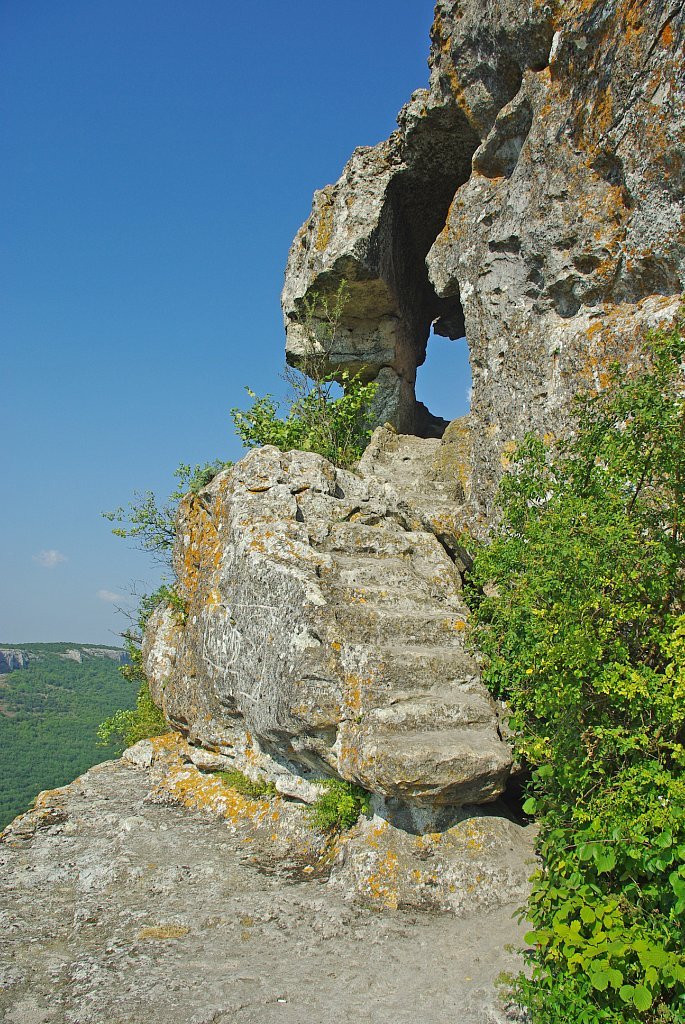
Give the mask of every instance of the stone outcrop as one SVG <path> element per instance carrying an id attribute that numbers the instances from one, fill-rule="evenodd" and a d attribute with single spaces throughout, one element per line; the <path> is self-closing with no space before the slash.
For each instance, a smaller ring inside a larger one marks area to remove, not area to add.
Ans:
<path id="1" fill-rule="evenodd" d="M 18 669 L 23 669 L 27 667 L 30 659 L 29 653 L 20 649 L 10 648 L 0 649 L 0 674 L 6 674 Z"/>
<path id="2" fill-rule="evenodd" d="M 569 2 L 439 0 L 432 33 L 430 88 L 416 92 L 398 117 L 398 129 L 384 144 L 355 151 L 338 182 L 315 194 L 311 215 L 292 243 L 283 295 L 288 359 L 296 364 L 303 354 L 303 301 L 315 295 L 331 295 L 342 278 L 349 282 L 350 299 L 329 357 L 330 369 L 351 368 L 379 382 L 378 422 L 388 419 L 403 433 L 429 434 L 440 427 L 414 401 L 415 368 L 424 361 L 431 323 L 436 333 L 469 341 L 473 376 L 472 412 L 473 492 L 486 517 L 507 446 L 529 429 L 555 434 L 568 428 L 570 400 L 580 388 L 600 388 L 611 361 L 640 359 L 645 330 L 672 318 L 684 287 L 685 81 L 683 74 L 683 5 L 672 0 L 573 0 Z"/>
<path id="3" fill-rule="evenodd" d="M 188 495 L 180 509 L 175 561 L 179 592 L 188 609 L 183 622 L 171 608 L 155 611 L 147 632 L 143 656 L 153 695 L 171 722 L 194 742 L 236 757 L 241 766 L 258 764 L 275 778 L 286 773 L 307 777 L 338 774 L 375 794 L 390 816 L 406 805 L 432 810 L 494 800 L 503 790 L 511 765 L 511 752 L 499 735 L 497 708 L 479 680 L 478 666 L 464 644 L 467 613 L 458 568 L 428 522 L 369 468 L 367 477 L 336 468 L 319 455 L 265 448 L 255 450 L 196 495 Z"/>

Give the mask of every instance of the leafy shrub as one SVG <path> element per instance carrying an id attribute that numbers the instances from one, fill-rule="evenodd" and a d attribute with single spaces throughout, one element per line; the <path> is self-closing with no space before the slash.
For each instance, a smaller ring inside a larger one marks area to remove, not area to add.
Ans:
<path id="1" fill-rule="evenodd" d="M 143 739 L 149 739 L 169 732 L 169 727 L 162 713 L 152 701 L 147 680 L 140 684 L 135 709 L 119 710 L 100 724 L 97 730 L 98 741 L 102 745 L 116 744 L 122 750 Z"/>
<path id="2" fill-rule="evenodd" d="M 338 832 L 350 829 L 357 821 L 361 814 L 368 814 L 370 810 L 369 795 L 364 789 L 342 779 L 327 779 L 320 782 L 326 789 L 308 810 L 309 822 L 310 826 L 325 832 Z"/>
<path id="3" fill-rule="evenodd" d="M 333 301 L 315 294 L 304 302 L 302 323 L 305 337 L 305 350 L 301 358 L 301 369 L 287 368 L 284 375 L 291 391 L 286 414 L 280 415 L 280 407 L 270 394 L 260 398 L 247 387 L 253 405 L 246 411 L 234 408 L 231 412 L 236 431 L 247 447 L 273 445 L 283 451 L 296 450 L 317 452 L 339 466 L 350 466 L 362 456 L 372 431 L 371 407 L 377 390 L 376 383 L 364 383 L 361 377 L 345 371 L 329 372 L 328 367 L 331 348 L 340 324 L 347 297 L 346 287 L 343 281 Z M 341 387 L 342 394 L 335 397 Z"/>
<path id="4" fill-rule="evenodd" d="M 484 677 L 494 694 L 509 702 L 517 751 L 532 770 L 531 795 L 523 809 L 539 816 L 541 866 L 524 916 L 532 923 L 532 976 L 517 979 L 518 998 L 529 1008 L 534 1024 L 685 1021 L 685 613 L 685 382 L 682 325 L 649 339 L 649 366 L 633 373 L 614 367 L 608 389 L 596 396 L 579 400 L 576 436 L 553 449 L 531 436 L 520 447 L 514 469 L 501 483 L 502 522 L 495 539 L 477 553 L 470 585 L 475 640 L 487 659 Z"/>
<path id="5" fill-rule="evenodd" d="M 216 773 L 225 784 L 240 794 L 254 799 L 275 797 L 278 792 L 273 782 L 260 779 L 254 781 L 238 769 L 234 768 Z"/>

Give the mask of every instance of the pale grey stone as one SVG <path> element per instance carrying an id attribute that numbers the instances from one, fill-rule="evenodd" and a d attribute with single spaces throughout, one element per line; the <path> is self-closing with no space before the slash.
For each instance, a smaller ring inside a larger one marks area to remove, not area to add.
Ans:
<path id="1" fill-rule="evenodd" d="M 230 755 L 241 770 L 256 769 L 284 785 L 283 772 L 309 779 L 336 774 L 384 797 L 433 806 L 488 802 L 502 793 L 511 765 L 510 748 L 500 739 L 497 708 L 480 681 L 477 663 L 464 645 L 467 614 L 458 568 L 431 526 L 430 517 L 413 511 L 391 486 L 369 470 L 366 477 L 336 468 L 319 455 L 265 448 L 255 450 L 181 505 L 175 559 L 179 590 L 188 607 L 184 620 L 167 608 L 154 612 L 145 635 L 144 658 L 153 696 L 172 724 L 194 743 Z"/>

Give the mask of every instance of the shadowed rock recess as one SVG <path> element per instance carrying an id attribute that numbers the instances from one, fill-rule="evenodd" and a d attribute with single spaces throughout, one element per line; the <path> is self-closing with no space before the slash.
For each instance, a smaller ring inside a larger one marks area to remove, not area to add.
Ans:
<path id="1" fill-rule="evenodd" d="M 510 910 L 525 897 L 533 856 L 532 828 L 513 821 L 501 801 L 513 764 L 500 712 L 480 682 L 477 657 L 466 645 L 463 530 L 479 533 L 491 522 L 494 489 L 518 438 L 531 428 L 556 435 L 569 429 L 571 398 L 580 389 L 601 389 L 612 361 L 640 362 L 646 330 L 672 319 L 685 283 L 683 5 L 672 0 L 439 0 L 432 32 L 429 87 L 413 94 L 388 141 L 355 151 L 337 183 L 315 193 L 311 215 L 292 243 L 283 294 L 288 361 L 300 365 L 307 352 L 306 309 L 348 283 L 349 300 L 326 359 L 329 372 L 350 370 L 377 382 L 376 431 L 356 471 L 339 470 L 318 455 L 259 448 L 180 504 L 174 562 L 185 613 L 159 606 L 149 621 L 143 652 L 153 698 L 176 731 L 48 795 L 4 833 L 2 881 L 10 898 L 2 927 L 16 953 L 1 975 L 0 1005 L 14 1022 L 138 1021 L 142 1004 L 151 1022 L 302 1021 L 304 990 L 311 1020 L 414 1021 L 417 1016 L 476 1024 L 516 1019 L 514 1011 L 495 1004 L 492 981 L 509 963 L 501 947 L 520 938 Z M 415 400 L 416 368 L 424 361 L 431 325 L 436 333 L 469 342 L 474 393 L 470 416 L 448 425 Z M 349 780 L 369 791 L 372 813 L 343 836 L 328 840 L 306 827 L 306 805 L 316 798 L 322 776 Z M 361 903 L 391 910 L 450 910 L 452 915 L 412 926 L 431 956 L 405 949 L 398 930 L 390 959 L 371 955 L 362 943 L 382 941 Z M 226 766 L 274 783 L 278 797 L 244 800 L 210 773 Z M 44 926 L 30 910 L 36 884 L 51 893 Z M 299 961 L 280 942 L 278 930 L 292 930 Z M 126 971 L 127 987 L 111 986 L 111 963 Z M 214 970 L 216 947 L 230 951 L 227 969 Z M 256 930 L 260 956 L 238 949 Z M 303 886 L 301 902 L 286 892 L 285 878 Z"/>

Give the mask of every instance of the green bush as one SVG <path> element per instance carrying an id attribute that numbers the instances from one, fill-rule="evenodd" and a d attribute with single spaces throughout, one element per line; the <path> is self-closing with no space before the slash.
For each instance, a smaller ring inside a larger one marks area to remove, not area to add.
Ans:
<path id="1" fill-rule="evenodd" d="M 152 701 L 147 680 L 140 684 L 135 709 L 119 710 L 100 724 L 97 730 L 98 741 L 102 746 L 114 743 L 121 751 L 140 740 L 154 737 L 170 732 L 169 727 L 162 713 Z"/>
<path id="2" fill-rule="evenodd" d="M 273 781 L 253 780 L 238 769 L 234 768 L 216 773 L 225 784 L 243 796 L 255 799 L 273 797 L 279 794 Z"/>
<path id="3" fill-rule="evenodd" d="M 369 794 L 360 787 L 341 779 L 327 779 L 320 782 L 326 789 L 308 810 L 308 816 L 310 827 L 329 833 L 338 832 L 350 829 L 357 821 L 361 814 L 368 814 L 370 810 Z"/>
<path id="4" fill-rule="evenodd" d="M 371 408 L 377 389 L 376 383 L 364 383 L 361 377 L 345 371 L 328 372 L 329 355 L 339 327 L 348 294 L 343 281 L 333 300 L 316 295 L 304 301 L 302 322 L 305 336 L 305 350 L 301 358 L 299 370 L 288 367 L 284 375 L 291 392 L 285 413 L 281 415 L 280 407 L 270 394 L 259 398 L 250 388 L 246 389 L 253 402 L 247 412 L 234 408 L 231 412 L 236 431 L 247 447 L 273 445 L 283 451 L 296 450 L 317 452 L 339 466 L 350 467 L 361 457 L 372 432 Z M 342 394 L 335 397 L 341 387 Z"/>
<path id="5" fill-rule="evenodd" d="M 532 436 L 521 445 L 513 472 L 503 479 L 500 491 L 502 519 L 496 538 L 477 552 L 469 587 L 474 616 L 474 639 L 486 659 L 484 678 L 494 694 L 508 701 L 518 755 L 531 767 L 532 783 L 524 809 L 539 816 L 541 866 L 524 916 L 531 922 L 531 977 L 519 977 L 517 991 L 536 1024 L 685 1021 L 685 578 L 685 374 L 685 341 L 680 326 L 649 338 L 649 367 L 630 373 L 615 366 L 605 392 L 579 400 L 575 437 L 553 450 Z"/>

